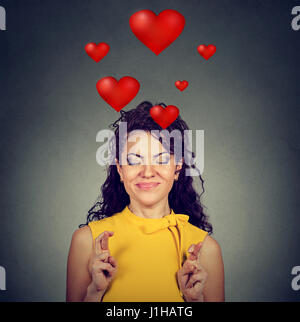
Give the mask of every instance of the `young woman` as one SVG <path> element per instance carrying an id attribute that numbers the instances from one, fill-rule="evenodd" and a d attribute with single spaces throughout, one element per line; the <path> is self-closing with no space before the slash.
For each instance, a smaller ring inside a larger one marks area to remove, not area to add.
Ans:
<path id="1" fill-rule="evenodd" d="M 224 301 L 224 269 L 220 245 L 211 237 L 212 227 L 208 222 L 200 201 L 200 197 L 193 187 L 193 177 L 186 174 L 186 170 L 195 167 L 187 158 L 191 154 L 194 158 L 194 154 L 187 150 L 187 145 L 184 139 L 184 131 L 189 129 L 180 116 L 165 130 L 182 138 L 181 143 L 166 134 L 158 124 L 154 122 L 149 112 L 153 105 L 145 100 L 136 108 L 126 112 L 121 110 L 121 117 L 111 125 L 115 134 L 114 139 L 110 140 L 115 162 L 109 166 L 107 179 L 102 187 L 101 200 L 95 203 L 89 212 L 86 223 L 73 233 L 68 259 L 67 278 L 67 301 L 146 302 L 183 302 Z M 125 135 L 120 137 L 120 122 L 126 122 L 127 128 Z M 203 189 L 203 180 L 199 174 Z"/>

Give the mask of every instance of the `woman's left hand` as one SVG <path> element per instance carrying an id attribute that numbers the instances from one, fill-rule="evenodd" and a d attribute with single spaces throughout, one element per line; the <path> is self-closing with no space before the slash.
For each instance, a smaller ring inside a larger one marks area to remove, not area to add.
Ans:
<path id="1" fill-rule="evenodd" d="M 189 249 L 190 256 L 187 258 L 182 267 L 177 274 L 178 282 L 180 289 L 183 294 L 185 301 L 190 302 L 204 302 L 203 290 L 208 274 L 206 270 L 200 265 L 199 257 L 202 244 L 200 241 L 198 244 L 192 244 Z"/>

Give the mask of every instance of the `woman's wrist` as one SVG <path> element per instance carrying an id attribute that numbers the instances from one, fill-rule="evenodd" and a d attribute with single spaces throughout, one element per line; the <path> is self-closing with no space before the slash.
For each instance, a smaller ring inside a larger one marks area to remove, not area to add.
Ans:
<path id="1" fill-rule="evenodd" d="M 200 297 L 198 297 L 200 298 L 192 302 L 204 302 L 204 297 L 202 293 Z"/>
<path id="2" fill-rule="evenodd" d="M 202 293 L 200 297 L 198 298 L 200 299 L 194 299 L 196 300 L 193 299 L 189 299 L 191 298 L 185 299 L 187 298 L 183 297 L 186 302 L 204 302 L 204 297 Z"/>
<path id="3" fill-rule="evenodd" d="M 106 291 L 101 290 L 97 290 L 97 289 L 94 283 L 93 282 L 88 286 L 86 295 L 84 299 L 84 302 L 101 302 L 103 296 L 105 292 Z"/>

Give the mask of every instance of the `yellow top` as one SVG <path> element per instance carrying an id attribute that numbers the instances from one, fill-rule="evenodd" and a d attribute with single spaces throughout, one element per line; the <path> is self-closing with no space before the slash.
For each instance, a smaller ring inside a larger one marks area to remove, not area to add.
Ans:
<path id="1" fill-rule="evenodd" d="M 96 237 L 105 230 L 114 231 L 114 235 L 109 238 L 109 249 L 112 256 L 117 259 L 118 267 L 117 272 L 102 299 L 103 302 L 185 302 L 177 284 L 177 272 L 181 267 L 185 260 L 189 256 L 188 249 L 191 244 L 203 241 L 207 234 L 207 232 L 193 225 L 188 222 L 189 216 L 182 214 L 175 214 L 172 209 L 170 214 L 160 218 L 146 218 L 140 217 L 131 212 L 127 205 L 122 211 L 111 216 L 97 221 L 93 221 L 89 223 L 93 238 L 93 244 Z"/>

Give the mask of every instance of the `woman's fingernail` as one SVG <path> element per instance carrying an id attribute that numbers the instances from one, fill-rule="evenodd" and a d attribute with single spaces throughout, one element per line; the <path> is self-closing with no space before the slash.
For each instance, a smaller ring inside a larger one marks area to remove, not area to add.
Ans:
<path id="1" fill-rule="evenodd" d="M 188 252 L 193 252 L 194 248 L 194 246 L 192 244 L 188 250 Z"/>

